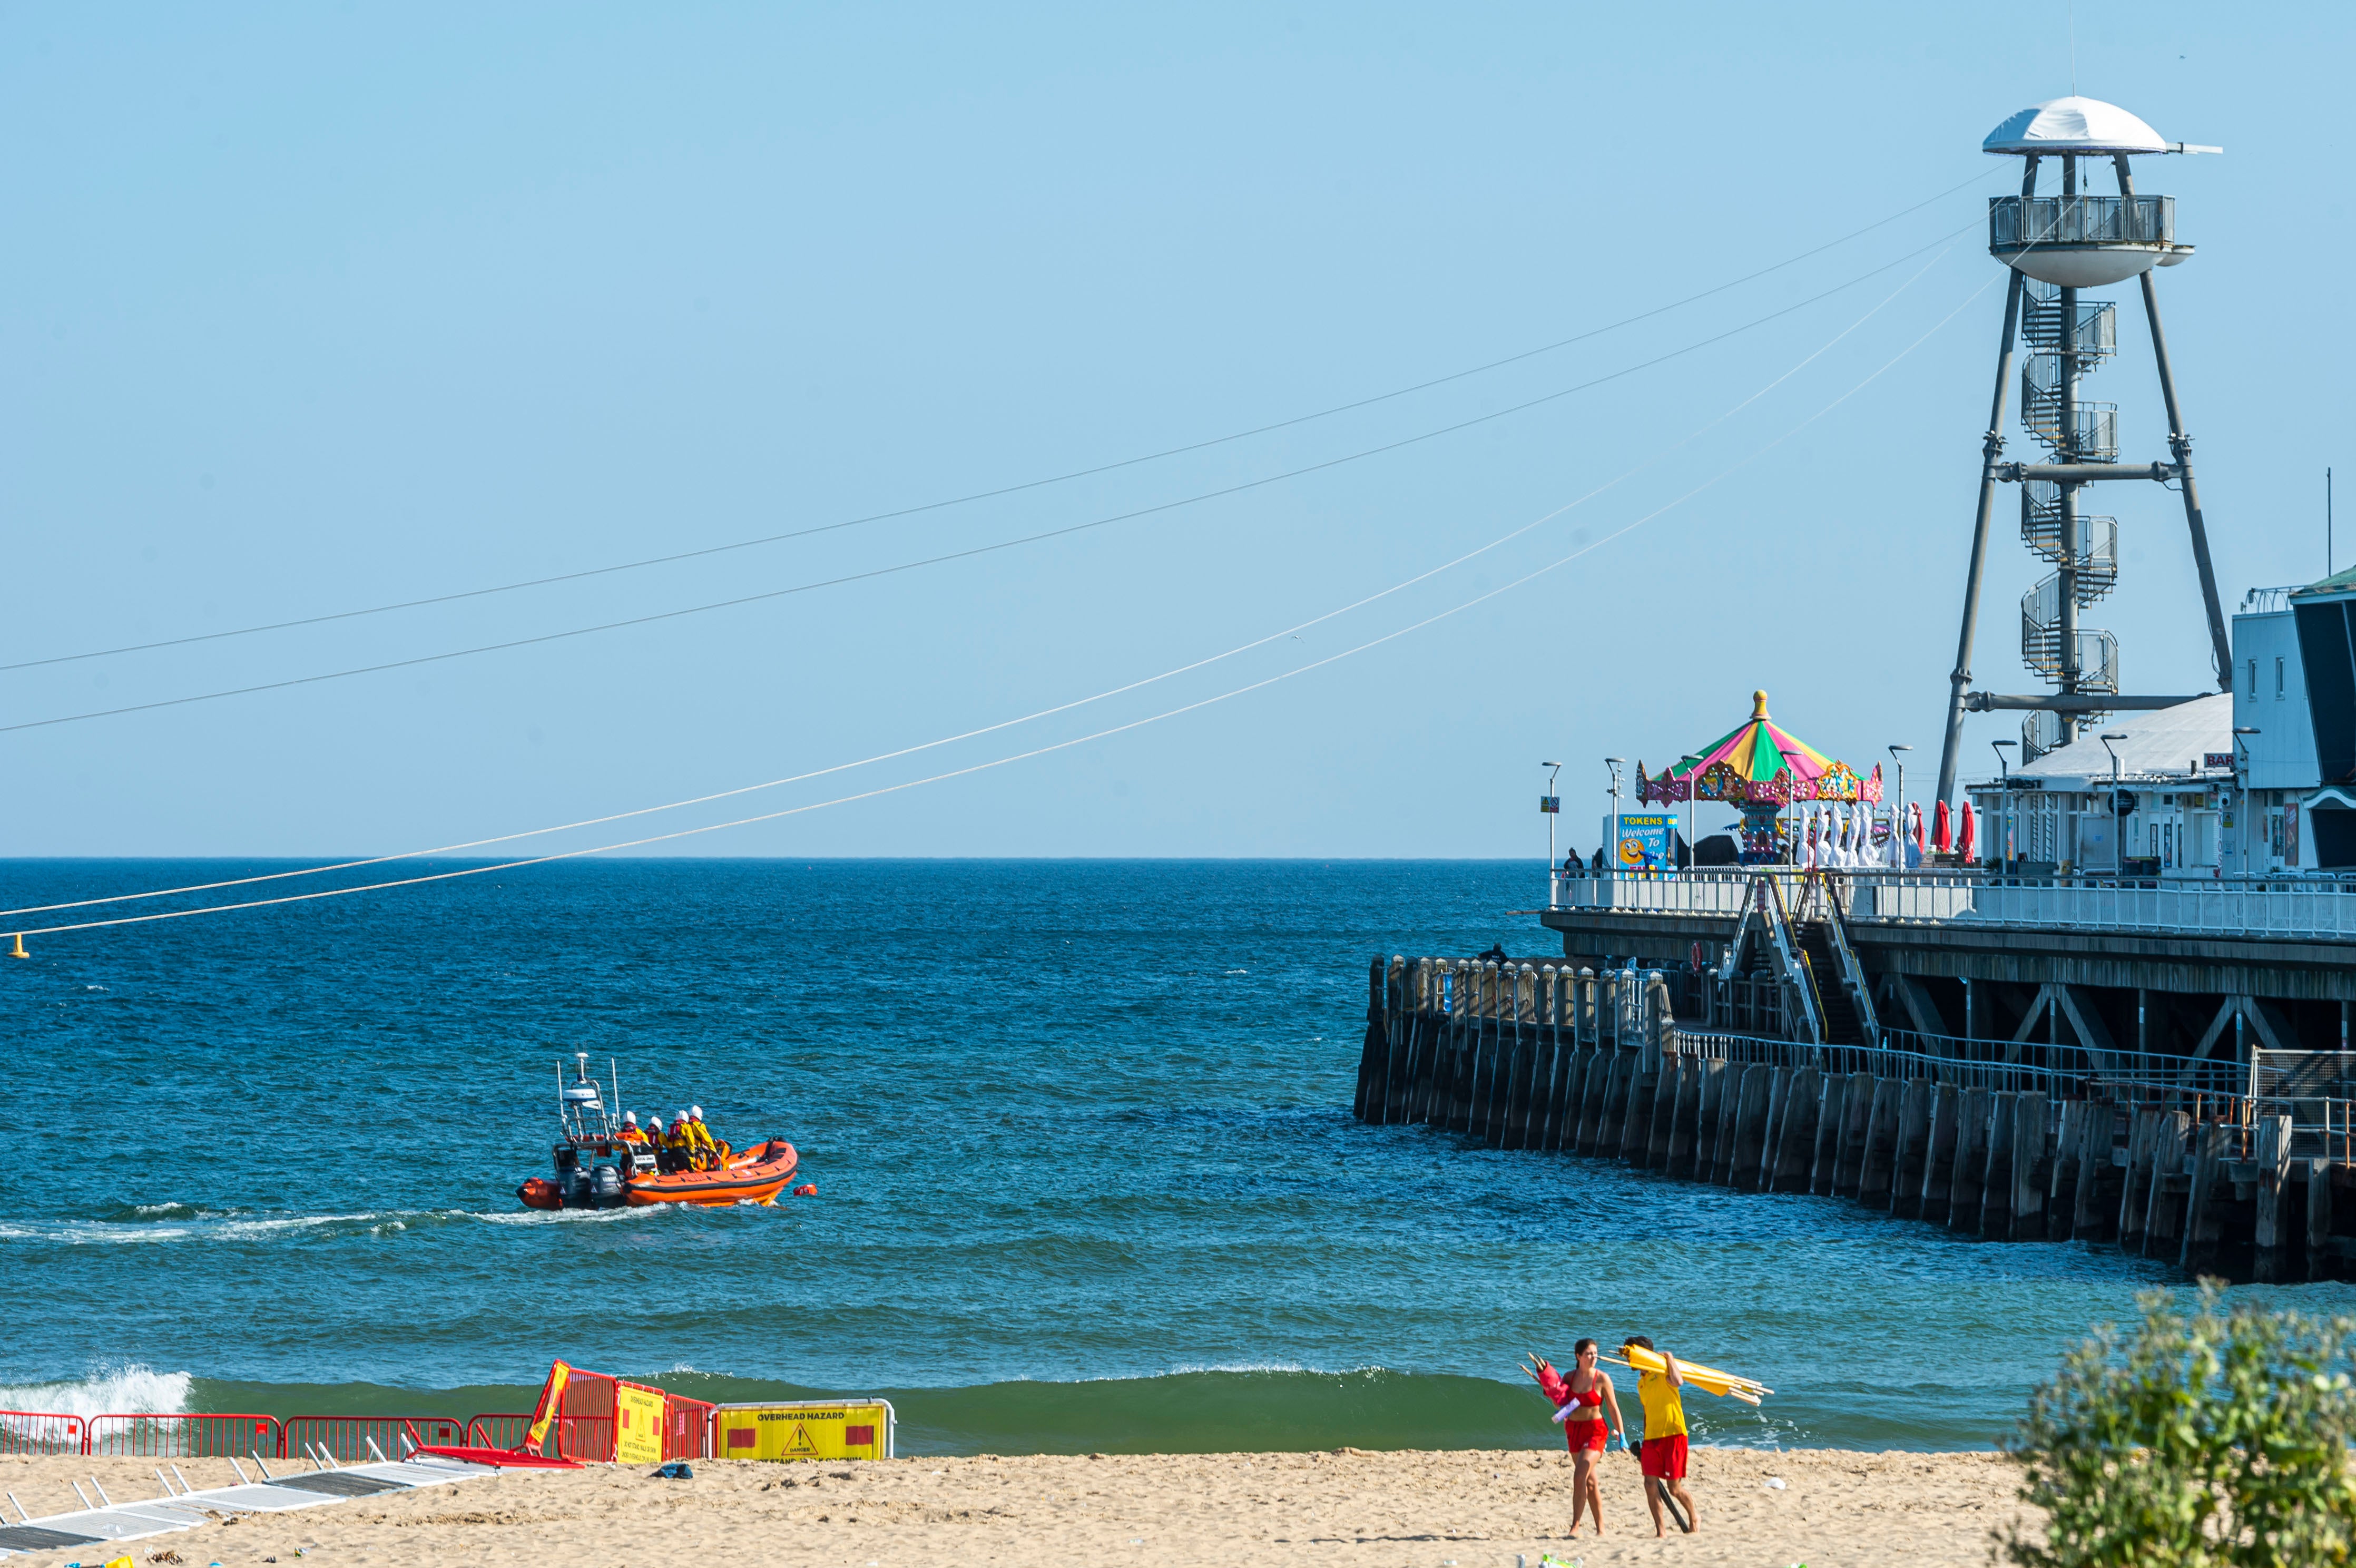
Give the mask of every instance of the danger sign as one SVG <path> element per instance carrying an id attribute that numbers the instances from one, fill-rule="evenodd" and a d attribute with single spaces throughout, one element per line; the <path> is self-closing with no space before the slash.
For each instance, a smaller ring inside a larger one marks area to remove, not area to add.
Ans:
<path id="1" fill-rule="evenodd" d="M 892 1457 L 894 1412 L 888 1401 L 868 1400 L 839 1403 L 815 1402 L 719 1405 L 713 1413 L 720 1457 L 754 1460 L 877 1459 Z"/>

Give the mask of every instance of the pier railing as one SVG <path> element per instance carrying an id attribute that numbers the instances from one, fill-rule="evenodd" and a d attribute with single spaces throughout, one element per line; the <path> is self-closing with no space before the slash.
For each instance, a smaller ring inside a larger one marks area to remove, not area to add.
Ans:
<path id="1" fill-rule="evenodd" d="M 1849 923 L 2112 930 L 2136 934 L 2283 938 L 2356 941 L 2356 878 L 2309 875 L 2199 878 L 2009 875 L 1989 871 L 1813 870 L 1789 866 L 1693 869 L 1673 873 L 1557 873 L 1551 877 L 1549 908 L 1740 918 L 1770 883 L 1792 904 L 1802 884 L 1815 878 L 1837 882 Z"/>

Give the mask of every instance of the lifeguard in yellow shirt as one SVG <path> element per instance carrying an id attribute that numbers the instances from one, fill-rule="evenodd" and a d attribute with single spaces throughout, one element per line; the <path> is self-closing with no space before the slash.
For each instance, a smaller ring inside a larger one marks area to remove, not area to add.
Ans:
<path id="1" fill-rule="evenodd" d="M 1659 1537 L 1666 1534 L 1663 1500 L 1665 1491 L 1682 1512 L 1678 1521 L 1683 1530 L 1692 1531 L 1696 1515 L 1693 1502 L 1684 1485 L 1687 1466 L 1687 1427 L 1680 1394 L 1685 1380 L 1675 1357 L 1662 1350 L 1663 1372 L 1639 1372 L 1637 1390 L 1645 1422 L 1640 1460 L 1647 1503 Z M 1622 1355 L 1630 1346 L 1654 1350 L 1649 1337 L 1633 1337 L 1623 1342 Z"/>

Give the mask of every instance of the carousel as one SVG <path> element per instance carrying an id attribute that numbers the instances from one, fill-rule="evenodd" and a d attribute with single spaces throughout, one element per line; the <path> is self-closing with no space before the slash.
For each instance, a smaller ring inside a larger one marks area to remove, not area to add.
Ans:
<path id="1" fill-rule="evenodd" d="M 1907 864 L 1918 863 L 1923 848 L 1919 808 L 1910 811 L 1906 832 L 1895 844 L 1890 823 L 1877 808 L 1884 796 L 1880 767 L 1864 777 L 1843 762 L 1828 757 L 1775 724 L 1768 714 L 1766 692 L 1757 691 L 1751 719 L 1694 755 L 1686 756 L 1658 777 L 1648 776 L 1640 761 L 1635 783 L 1640 800 L 1649 803 L 1722 802 L 1740 813 L 1736 831 L 1737 858 L 1743 865 L 1785 864 L 1834 868 L 1896 865 L 1902 849 Z"/>

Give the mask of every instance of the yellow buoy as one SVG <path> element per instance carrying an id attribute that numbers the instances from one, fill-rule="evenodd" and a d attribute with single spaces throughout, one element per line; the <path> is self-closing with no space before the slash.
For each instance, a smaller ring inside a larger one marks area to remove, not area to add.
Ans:
<path id="1" fill-rule="evenodd" d="M 15 944 L 12 951 L 9 956 L 20 959 L 25 959 L 30 956 L 25 948 L 22 934 L 15 935 Z"/>

